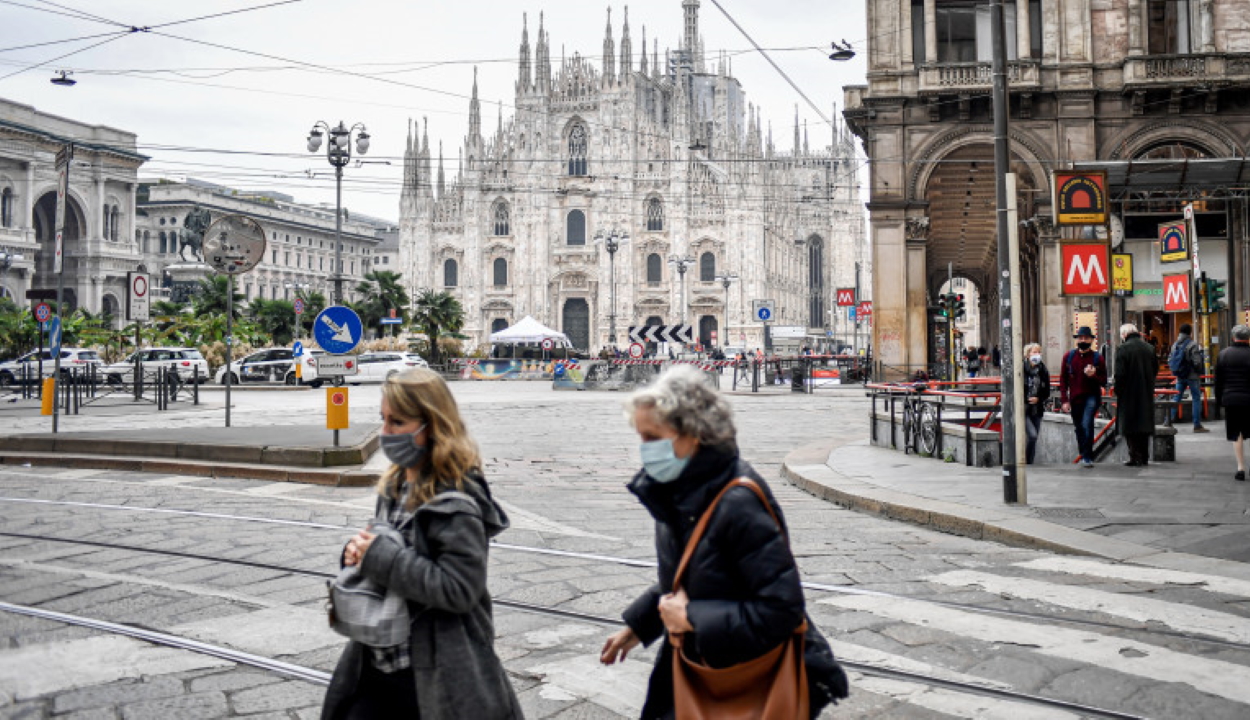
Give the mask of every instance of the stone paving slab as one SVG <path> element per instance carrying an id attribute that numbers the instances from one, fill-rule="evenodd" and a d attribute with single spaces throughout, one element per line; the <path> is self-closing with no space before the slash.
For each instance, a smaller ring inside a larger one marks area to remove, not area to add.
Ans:
<path id="1" fill-rule="evenodd" d="M 1250 487 L 1225 477 L 1227 444 L 1211 444 L 1208 437 L 1181 436 L 1180 462 L 1139 470 L 1103 464 L 1091 471 L 1069 466 L 1028 466 L 1028 505 L 1007 505 L 1003 501 L 1001 468 L 970 468 L 860 443 L 822 442 L 796 449 L 785 458 L 782 471 L 787 479 L 814 495 L 849 508 L 955 534 L 1017 546 L 1086 555 L 1165 568 L 1193 570 L 1250 579 Z"/>

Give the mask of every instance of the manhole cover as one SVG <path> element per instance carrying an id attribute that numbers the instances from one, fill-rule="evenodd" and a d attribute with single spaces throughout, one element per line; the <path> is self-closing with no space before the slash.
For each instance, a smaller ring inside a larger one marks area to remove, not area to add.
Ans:
<path id="1" fill-rule="evenodd" d="M 1076 508 L 1059 507 L 1055 508 L 1035 508 L 1035 513 L 1041 517 L 1079 519 L 1098 519 L 1106 517 L 1098 509 L 1088 508 Z"/>

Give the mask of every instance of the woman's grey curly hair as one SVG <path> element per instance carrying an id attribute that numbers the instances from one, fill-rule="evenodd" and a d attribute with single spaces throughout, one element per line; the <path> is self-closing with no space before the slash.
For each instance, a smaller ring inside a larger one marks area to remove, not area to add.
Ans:
<path id="1" fill-rule="evenodd" d="M 730 445 L 737 443 L 732 407 L 707 380 L 703 372 L 686 365 L 678 365 L 666 371 L 652 384 L 632 394 L 625 402 L 628 417 L 632 425 L 635 411 L 640 408 L 652 408 L 657 421 L 674 429 L 680 434 L 693 437 L 701 444 L 707 446 Z"/>

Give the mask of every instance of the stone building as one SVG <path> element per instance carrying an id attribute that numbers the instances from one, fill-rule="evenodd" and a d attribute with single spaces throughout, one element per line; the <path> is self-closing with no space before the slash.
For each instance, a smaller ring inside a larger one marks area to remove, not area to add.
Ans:
<path id="1" fill-rule="evenodd" d="M 427 126 L 410 127 L 401 207 L 400 264 L 411 289 L 432 288 L 454 292 L 468 313 L 464 332 L 477 342 L 529 315 L 566 333 L 581 350 L 625 343 L 628 326 L 690 323 L 703 343 L 735 347 L 764 345 L 763 325 L 752 318 L 752 300 L 774 300 L 777 324 L 805 327 L 814 338 L 833 331 L 850 340 L 850 324 L 833 315 L 834 288 L 855 285 L 857 267 L 870 273 L 857 182 L 858 163 L 851 135 L 841 126 L 810 131 L 796 122 L 791 147 L 780 150 L 724 58 L 706 58 L 699 30 L 699 0 L 682 1 L 683 34 L 678 49 L 661 53 L 656 39 L 648 49 L 645 26 L 635 41 L 627 12 L 617 37 L 610 9 L 601 54 L 594 60 L 574 53 L 553 67 L 552 42 L 540 16 L 534 45 L 523 21 L 512 114 L 506 121 L 500 107 L 493 132 L 485 128 L 475 71 L 468 130 L 449 178 L 443 148 L 430 148 Z M 599 237 L 629 236 L 613 253 Z"/>
<path id="2" fill-rule="evenodd" d="M 58 177 L 54 157 L 71 141 L 75 148 L 65 209 L 64 242 L 64 282 L 66 307 L 119 318 L 126 295 L 126 276 L 140 264 L 139 248 L 134 238 L 137 171 L 147 158 L 137 152 L 135 134 L 44 113 L 30 106 L 0 98 L 0 253 L 23 258 L 0 272 L 0 292 L 24 305 L 28 289 L 55 289 L 58 281 L 53 269 Z"/>
<path id="3" fill-rule="evenodd" d="M 243 214 L 256 220 L 268 234 L 265 258 L 255 269 L 236 278 L 236 287 L 248 299 L 293 299 L 299 288 L 321 293 L 332 301 L 335 230 L 334 206 L 299 204 L 291 196 L 276 192 L 242 191 L 194 180 L 185 182 L 144 181 L 140 194 L 136 239 L 143 266 L 153 274 L 153 284 L 170 288 L 172 298 L 184 302 L 196 283 L 185 281 L 187 274 L 168 269 L 199 263 L 190 247 L 182 248 L 186 217 L 196 207 L 208 210 L 214 220 L 226 214 Z M 356 286 L 373 267 L 376 249 L 383 243 L 382 233 L 393 230 L 393 223 L 349 215 L 342 225 L 343 300 L 354 300 Z M 174 274 L 185 278 L 181 288 Z"/>
<path id="4" fill-rule="evenodd" d="M 1188 314 L 1163 314 L 1160 273 L 1188 270 L 1189 263 L 1160 268 L 1157 224 L 1181 217 L 1183 202 L 1196 201 L 1203 271 L 1229 282 L 1229 298 L 1238 314 L 1247 300 L 1247 197 L 1250 169 L 1242 167 L 1250 137 L 1250 3 L 1225 0 L 1007 0 L 1006 15 L 1012 168 L 1019 178 L 1024 339 L 1041 341 L 1052 368 L 1069 345 L 1077 312 L 1098 324 L 1101 343 L 1122 320 L 1134 321 L 1165 347 Z M 876 357 L 901 374 L 934 362 L 935 326 L 927 312 L 951 268 L 975 284 L 982 301 L 977 309 L 985 345 L 997 342 L 995 197 L 992 134 L 989 4 L 984 0 L 868 0 L 868 84 L 846 88 L 844 116 L 870 156 L 870 226 L 874 265 Z M 1083 236 L 1108 241 L 1116 251 L 1133 253 L 1137 294 L 1127 299 L 1062 297 L 1060 242 Z M 1055 228 L 1051 220 L 1051 172 L 1067 168 L 1108 171 L 1111 221 L 1106 228 Z M 1215 316 L 1216 335 L 1233 320 L 1229 312 Z"/>

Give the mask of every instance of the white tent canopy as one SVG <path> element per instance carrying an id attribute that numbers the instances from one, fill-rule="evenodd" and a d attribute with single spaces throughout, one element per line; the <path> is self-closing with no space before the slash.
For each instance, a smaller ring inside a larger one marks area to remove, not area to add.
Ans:
<path id="1" fill-rule="evenodd" d="M 491 334 L 490 341 L 498 344 L 533 343 L 552 338 L 559 345 L 566 347 L 571 347 L 567 336 L 563 333 L 548 328 L 530 316 L 526 316 L 513 326 Z"/>

